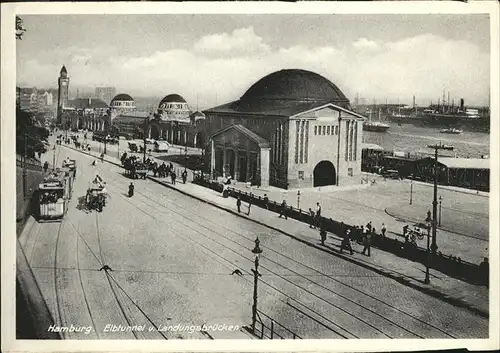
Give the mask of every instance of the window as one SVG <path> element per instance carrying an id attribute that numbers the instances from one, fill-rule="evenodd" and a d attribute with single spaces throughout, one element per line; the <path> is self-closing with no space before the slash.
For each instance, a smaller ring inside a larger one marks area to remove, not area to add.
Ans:
<path id="1" fill-rule="evenodd" d="M 327 126 L 327 135 L 330 135 L 330 126 Z"/>
<path id="2" fill-rule="evenodd" d="M 317 135 L 317 131 L 318 129 L 317 128 L 319 127 L 315 126 L 314 127 L 314 135 Z"/>
<path id="3" fill-rule="evenodd" d="M 353 174 L 353 168 L 348 168 L 348 176 L 351 176 L 352 178 Z"/>
<path id="4" fill-rule="evenodd" d="M 326 126 L 321 127 L 323 128 L 323 135 L 326 135 Z"/>
<path id="5" fill-rule="evenodd" d="M 335 126 L 335 135 L 338 135 L 339 133 L 339 126 L 337 126 L 339 125 Z"/>
<path id="6" fill-rule="evenodd" d="M 300 180 L 304 180 L 304 171 L 298 171 L 298 179 Z"/>

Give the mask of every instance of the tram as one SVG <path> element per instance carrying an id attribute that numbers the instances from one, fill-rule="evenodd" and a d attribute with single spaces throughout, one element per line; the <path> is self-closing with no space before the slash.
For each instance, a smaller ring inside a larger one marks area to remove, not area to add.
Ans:
<path id="1" fill-rule="evenodd" d="M 71 191 L 72 183 L 69 181 L 70 179 L 66 172 L 59 170 L 52 173 L 45 178 L 42 183 L 39 184 L 36 197 L 38 202 L 38 222 L 45 221 L 61 220 L 64 216 L 67 210 L 69 201 L 71 196 Z"/>

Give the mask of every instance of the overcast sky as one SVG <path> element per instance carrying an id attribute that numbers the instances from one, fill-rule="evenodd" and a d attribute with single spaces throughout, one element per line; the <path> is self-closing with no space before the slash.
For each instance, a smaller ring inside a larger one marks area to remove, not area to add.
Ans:
<path id="1" fill-rule="evenodd" d="M 488 15 L 203 15 L 103 15 L 23 16 L 26 32 L 23 40 L 17 42 L 17 84 L 22 86 L 57 87 L 57 78 L 62 64 L 66 65 L 71 79 L 69 87 L 111 85 L 133 96 L 164 96 L 171 93 L 181 94 L 193 108 L 198 96 L 200 109 L 238 99 L 254 82 L 265 75 L 280 69 L 297 68 L 314 71 L 331 80 L 353 101 L 357 93 L 370 100 L 411 102 L 414 93 L 418 104 L 427 105 L 432 100 L 436 101 L 444 89 L 457 99 L 463 97 L 467 104 L 489 104 L 490 49 L 489 26 Z"/>

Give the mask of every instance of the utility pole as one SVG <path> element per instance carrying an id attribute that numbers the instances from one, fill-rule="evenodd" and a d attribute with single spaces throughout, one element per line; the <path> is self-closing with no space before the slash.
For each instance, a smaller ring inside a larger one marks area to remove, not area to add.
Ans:
<path id="1" fill-rule="evenodd" d="M 454 146 L 448 146 L 440 143 L 435 145 L 428 145 L 427 147 L 435 150 L 434 167 L 434 188 L 433 199 L 432 206 L 433 204 L 432 223 L 432 246 L 431 244 L 432 255 L 435 255 L 438 247 L 436 243 L 437 214 L 437 207 L 438 203 L 437 196 L 438 174 L 438 150 L 447 150 L 452 151 Z"/>
<path id="2" fill-rule="evenodd" d="M 146 117 L 144 121 L 144 125 L 143 142 L 143 163 L 145 163 L 146 159 L 146 136 L 148 125 L 148 117 Z"/>
<path id="3" fill-rule="evenodd" d="M 253 295 L 252 318 L 252 331 L 255 335 L 255 327 L 257 315 L 257 304 L 258 294 L 257 290 L 258 288 L 258 277 L 261 276 L 258 271 L 259 263 L 259 254 L 262 253 L 262 248 L 261 250 L 259 246 L 260 240 L 259 242 L 258 236 L 255 241 L 255 246 L 252 252 L 255 256 L 255 269 L 251 269 L 254 274 L 254 290 Z"/>

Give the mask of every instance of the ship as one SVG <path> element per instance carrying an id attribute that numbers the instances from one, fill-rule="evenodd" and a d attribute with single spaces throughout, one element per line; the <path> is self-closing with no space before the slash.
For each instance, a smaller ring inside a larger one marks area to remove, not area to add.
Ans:
<path id="1" fill-rule="evenodd" d="M 380 121 L 371 121 L 372 111 L 371 109 L 368 109 L 367 112 L 369 116 L 369 121 L 365 121 L 363 124 L 363 130 L 365 131 L 378 132 L 386 132 L 390 127 L 390 125 L 381 122 L 380 119 L 380 109 L 378 110 L 379 120 Z"/>

